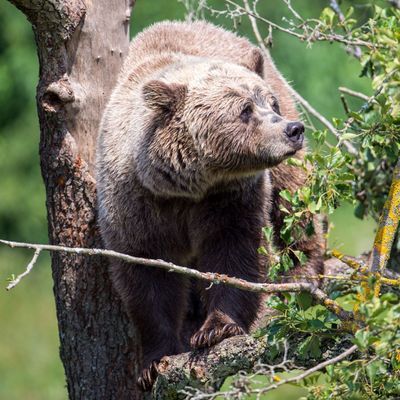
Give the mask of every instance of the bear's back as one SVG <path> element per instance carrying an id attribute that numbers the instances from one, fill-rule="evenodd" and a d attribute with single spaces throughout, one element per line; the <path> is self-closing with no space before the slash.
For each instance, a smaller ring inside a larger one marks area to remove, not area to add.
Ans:
<path id="1" fill-rule="evenodd" d="M 201 57 L 215 58 L 235 63 L 240 63 L 249 56 L 254 47 L 247 39 L 240 37 L 233 33 L 204 21 L 187 22 L 169 21 L 164 21 L 153 25 L 146 29 L 135 37 L 131 43 L 128 56 L 124 64 L 123 70 L 128 73 L 145 59 L 163 54 L 182 54 Z"/>

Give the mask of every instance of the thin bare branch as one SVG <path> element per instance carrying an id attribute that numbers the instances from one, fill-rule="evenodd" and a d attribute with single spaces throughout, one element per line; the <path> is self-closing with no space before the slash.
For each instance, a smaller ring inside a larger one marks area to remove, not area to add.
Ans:
<path id="1" fill-rule="evenodd" d="M 341 10 L 340 6 L 336 0 L 330 0 L 330 6 L 336 14 L 337 15 L 340 22 L 342 23 L 345 21 L 345 17 L 342 11 Z M 361 48 L 359 46 L 351 45 L 347 45 L 346 47 L 346 51 L 353 56 L 359 60 L 361 58 L 362 54 Z M 342 27 L 346 33 L 350 33 L 349 32 L 346 27 Z"/>
<path id="2" fill-rule="evenodd" d="M 251 16 L 251 11 L 252 11 L 248 2 L 248 0 L 243 0 L 243 3 L 251 24 L 253 31 L 254 34 L 259 45 L 264 52 L 269 54 L 268 50 L 264 43 L 264 41 L 258 29 L 256 18 L 252 15 Z"/>
<path id="3" fill-rule="evenodd" d="M 283 0 L 287 7 L 295 17 L 296 18 L 302 22 L 304 22 L 304 20 L 301 16 L 293 7 L 291 3 L 291 0 Z"/>
<path id="4" fill-rule="evenodd" d="M 335 0 L 330 0 L 330 6 L 337 15 L 339 20 L 341 22 L 345 20 L 344 14 L 343 14 L 339 5 L 337 1 Z"/>
<path id="5" fill-rule="evenodd" d="M 351 96 L 359 98 L 363 100 L 368 101 L 370 100 L 370 97 L 364 94 L 350 89 L 345 87 L 340 87 L 338 88 L 340 92 L 347 94 Z"/>
<path id="6" fill-rule="evenodd" d="M 314 373 L 323 369 L 330 365 L 335 364 L 343 360 L 356 351 L 358 348 L 355 344 L 348 349 L 334 358 L 330 359 L 319 364 L 314 367 L 307 370 L 301 374 L 297 375 L 297 376 L 285 379 L 271 385 L 265 388 L 256 389 L 257 393 L 265 393 L 285 384 L 292 383 L 298 383 L 302 380 Z"/>
<path id="7" fill-rule="evenodd" d="M 225 284 L 232 287 L 248 291 L 261 293 L 298 292 L 305 291 L 310 293 L 316 301 L 322 304 L 338 316 L 341 320 L 346 321 L 354 320 L 354 314 L 344 310 L 334 301 L 330 299 L 328 295 L 311 283 L 305 282 L 268 284 L 266 283 L 255 283 L 222 274 L 209 272 L 203 272 L 190 268 L 176 265 L 170 262 L 159 260 L 136 257 L 116 252 L 112 250 L 83 248 L 71 248 L 63 246 L 52 245 L 24 243 L 2 240 L 0 242 L 11 247 L 28 248 L 38 250 L 65 252 L 80 255 L 87 255 L 91 256 L 98 255 L 116 258 L 124 261 L 130 263 L 143 265 L 154 268 L 160 268 L 168 271 L 177 273 L 192 278 L 209 282 L 215 284 Z"/>
<path id="8" fill-rule="evenodd" d="M 339 275 L 317 274 L 319 275 L 294 275 L 290 277 L 297 280 L 301 279 L 306 280 L 315 280 L 319 281 L 322 280 L 343 281 L 347 283 L 355 283 L 368 282 L 371 277 L 371 273 L 367 274 L 359 274 L 353 273 L 355 274 L 347 275 L 343 274 Z M 400 287 L 400 276 L 390 278 L 384 276 L 380 276 L 379 279 L 382 285 L 392 286 L 398 288 Z"/>
<path id="9" fill-rule="evenodd" d="M 42 250 L 37 248 L 35 251 L 33 256 L 30 262 L 27 266 L 25 271 L 19 275 L 14 279 L 10 281 L 11 282 L 7 285 L 6 290 L 10 290 L 16 286 L 24 277 L 30 273 L 36 263 L 37 260 Z"/>
<path id="10" fill-rule="evenodd" d="M 332 250 L 332 255 L 336 258 L 344 263 L 353 269 L 357 271 L 361 271 L 363 272 L 367 271 L 367 266 L 363 260 L 357 259 L 353 257 L 345 255 L 339 251 L 335 249 Z"/>

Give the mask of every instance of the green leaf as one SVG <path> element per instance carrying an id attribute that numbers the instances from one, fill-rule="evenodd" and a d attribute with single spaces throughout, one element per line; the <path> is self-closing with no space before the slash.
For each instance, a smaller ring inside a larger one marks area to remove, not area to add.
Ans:
<path id="1" fill-rule="evenodd" d="M 307 358 L 309 346 L 310 346 L 311 336 L 309 336 L 299 345 L 298 350 L 300 358 L 304 359 Z"/>
<path id="2" fill-rule="evenodd" d="M 367 374 L 370 381 L 371 385 L 373 385 L 378 371 L 379 370 L 379 366 L 378 363 L 374 362 L 370 362 L 366 367 Z"/>
<path id="3" fill-rule="evenodd" d="M 326 7 L 328 8 L 324 8 L 320 16 L 320 20 L 331 26 L 333 23 L 335 17 L 335 13 L 333 9 Z"/>
<path id="4" fill-rule="evenodd" d="M 312 303 L 312 297 L 310 293 L 306 292 L 299 292 L 301 293 L 297 294 L 296 299 L 297 303 L 302 310 L 306 310 L 311 307 Z"/>
<path id="5" fill-rule="evenodd" d="M 354 7 L 350 6 L 347 11 L 345 17 L 347 19 L 351 17 L 349 16 L 352 16 L 354 12 Z"/>
<path id="6" fill-rule="evenodd" d="M 299 159 L 292 157 L 287 160 L 288 165 L 298 167 L 303 167 L 303 161 Z"/>
<path id="7" fill-rule="evenodd" d="M 320 346 L 320 338 L 317 336 L 312 336 L 312 338 L 310 342 L 310 355 L 314 358 L 320 358 L 321 354 L 322 354 Z"/>
<path id="8" fill-rule="evenodd" d="M 352 117 L 357 121 L 362 122 L 363 120 L 363 119 L 360 113 L 352 112 L 351 112 L 348 114 Z"/>
<path id="9" fill-rule="evenodd" d="M 318 336 L 312 335 L 307 338 L 299 345 L 298 349 L 300 357 L 300 358 L 305 359 L 310 357 L 314 358 L 318 358 L 320 357 L 322 353 L 320 347 L 320 339 Z"/>
<path id="10" fill-rule="evenodd" d="M 302 251 L 296 250 L 292 250 L 292 252 L 293 252 L 300 263 L 302 265 L 304 265 L 307 261 L 307 257 Z"/>
<path id="11" fill-rule="evenodd" d="M 264 237 L 268 242 L 272 242 L 273 236 L 273 228 L 271 227 L 264 227 L 262 228 L 262 232 L 264 236 Z"/>
<path id="12" fill-rule="evenodd" d="M 308 210 L 313 214 L 315 214 L 317 210 L 317 205 L 315 201 L 313 201 L 308 204 Z"/>
<path id="13" fill-rule="evenodd" d="M 398 302 L 398 297 L 395 293 L 389 292 L 384 294 L 383 294 L 380 299 L 382 302 L 385 301 L 389 302 L 390 303 L 397 304 Z"/>
<path id="14" fill-rule="evenodd" d="M 283 190 L 279 193 L 280 197 L 281 197 L 289 202 L 291 202 L 292 198 L 292 196 L 289 190 Z"/>
<path id="15" fill-rule="evenodd" d="M 340 136 L 340 141 L 350 140 L 355 138 L 358 137 L 358 134 L 350 133 L 345 133 Z"/>
<path id="16" fill-rule="evenodd" d="M 356 332 L 354 341 L 357 346 L 363 349 L 367 348 L 369 344 L 370 333 L 367 331 L 363 329 Z"/>
<path id="17" fill-rule="evenodd" d="M 293 261 L 290 256 L 286 253 L 284 253 L 281 257 L 281 263 L 284 271 L 287 272 L 292 268 L 293 268 L 294 264 Z"/>
<path id="18" fill-rule="evenodd" d="M 316 331 L 321 330 L 325 328 L 325 325 L 321 320 L 317 319 L 313 319 L 309 321 L 310 326 Z"/>

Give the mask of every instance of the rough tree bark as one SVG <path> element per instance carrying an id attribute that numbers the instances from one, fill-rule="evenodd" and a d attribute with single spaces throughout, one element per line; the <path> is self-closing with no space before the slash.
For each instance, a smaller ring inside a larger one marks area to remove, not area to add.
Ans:
<path id="1" fill-rule="evenodd" d="M 40 76 L 37 91 L 37 105 L 40 124 L 40 153 L 42 173 L 46 188 L 49 237 L 51 243 L 82 247 L 102 247 L 96 226 L 95 203 L 95 182 L 93 178 L 93 163 L 98 124 L 106 100 L 113 86 L 129 44 L 129 20 L 133 0 L 9 0 L 25 14 L 33 26 L 40 65 Z M 136 390 L 137 360 L 139 352 L 137 333 L 128 325 L 119 300 L 111 288 L 104 260 L 58 253 L 52 255 L 52 269 L 60 339 L 60 353 L 65 369 L 69 399 L 133 399 L 139 396 Z"/>

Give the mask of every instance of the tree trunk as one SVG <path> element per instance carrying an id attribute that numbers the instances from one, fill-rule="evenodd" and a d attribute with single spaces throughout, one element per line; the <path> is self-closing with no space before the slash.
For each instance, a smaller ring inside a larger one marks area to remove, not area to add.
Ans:
<path id="1" fill-rule="evenodd" d="M 102 247 L 97 227 L 95 209 L 96 195 L 93 169 L 97 131 L 103 108 L 114 83 L 129 45 L 129 21 L 133 0 L 9 0 L 25 13 L 34 30 L 40 65 L 40 78 L 37 90 L 37 103 L 40 125 L 40 152 L 42 173 L 46 188 L 49 235 L 51 243 L 74 247 Z M 69 398 L 90 400 L 130 399 L 139 398 L 136 388 L 136 381 L 139 349 L 137 332 L 131 327 L 108 278 L 106 260 L 55 252 L 52 256 L 52 269 L 60 339 L 60 354 L 65 369 Z"/>

